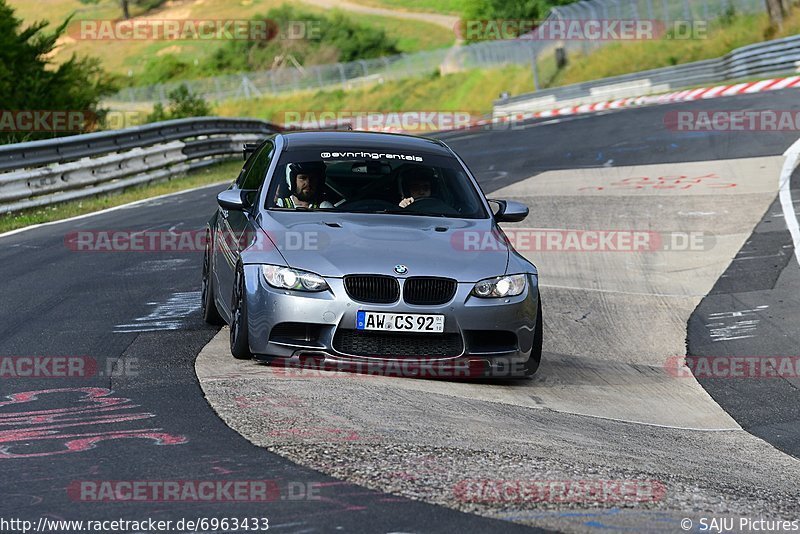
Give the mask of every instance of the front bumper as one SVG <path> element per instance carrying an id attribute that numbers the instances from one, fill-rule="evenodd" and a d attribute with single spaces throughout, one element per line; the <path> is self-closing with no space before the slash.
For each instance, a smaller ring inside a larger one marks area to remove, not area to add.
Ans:
<path id="1" fill-rule="evenodd" d="M 325 278 L 331 289 L 318 294 L 276 289 L 268 285 L 261 274 L 260 265 L 245 265 L 245 276 L 250 350 L 259 359 L 298 365 L 311 358 L 319 366 L 380 374 L 383 369 L 389 374 L 466 377 L 483 376 L 518 376 L 524 374 L 524 364 L 531 356 L 539 295 L 537 275 L 529 274 L 525 291 L 519 296 L 499 299 L 482 299 L 469 295 L 475 283 L 460 283 L 453 299 L 445 304 L 428 306 L 408 305 L 402 299 L 392 304 L 363 303 L 352 300 L 346 292 L 342 278 Z M 364 331 L 355 331 L 356 315 L 359 310 L 393 313 L 441 314 L 445 316 L 444 334 L 434 344 L 435 334 L 417 334 L 415 341 L 442 347 L 441 338 L 459 342 L 458 348 L 453 350 L 436 349 L 435 354 L 394 355 L 388 354 L 352 353 L 343 349 L 342 338 L 361 335 Z M 279 335 L 287 324 L 308 324 L 306 338 Z"/>

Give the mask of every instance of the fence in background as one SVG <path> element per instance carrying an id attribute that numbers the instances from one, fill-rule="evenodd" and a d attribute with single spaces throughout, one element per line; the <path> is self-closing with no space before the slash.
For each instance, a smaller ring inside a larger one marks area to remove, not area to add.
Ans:
<path id="1" fill-rule="evenodd" d="M 484 42 L 480 43 L 358 61 L 305 67 L 301 70 L 293 67 L 194 80 L 184 82 L 192 92 L 210 101 L 221 101 L 231 99 L 247 99 L 290 92 L 338 87 L 350 89 L 369 84 L 404 78 L 427 76 L 437 72 L 446 73 L 473 68 L 495 67 L 508 64 L 533 65 L 533 59 L 548 50 L 552 50 L 556 43 L 549 40 L 516 39 Z M 716 19 L 733 10 L 738 13 L 764 12 L 765 8 L 764 0 L 588 0 L 553 9 L 543 24 L 559 20 L 635 20 L 647 19 L 661 21 L 668 26 L 677 21 L 707 21 Z M 178 87 L 181 83 L 167 83 L 155 85 L 126 88 L 105 103 L 113 108 L 167 101 L 168 93 Z M 565 49 L 587 52 L 610 42 L 605 40 L 587 41 L 568 41 L 563 42 Z"/>

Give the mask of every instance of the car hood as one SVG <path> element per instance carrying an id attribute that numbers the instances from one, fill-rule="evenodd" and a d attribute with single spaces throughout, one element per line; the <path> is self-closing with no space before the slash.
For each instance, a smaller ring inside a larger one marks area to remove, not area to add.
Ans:
<path id="1" fill-rule="evenodd" d="M 491 219 L 461 219 L 385 214 L 328 214 L 321 212 L 279 212 L 273 211 L 260 218 L 260 224 L 291 267 L 314 272 L 327 277 L 341 277 L 348 274 L 381 274 L 398 276 L 395 266 L 406 265 L 408 272 L 399 276 L 441 276 L 453 278 L 461 282 L 473 282 L 505 273 L 509 257 L 509 249 L 502 238 L 498 238 L 497 227 Z"/>

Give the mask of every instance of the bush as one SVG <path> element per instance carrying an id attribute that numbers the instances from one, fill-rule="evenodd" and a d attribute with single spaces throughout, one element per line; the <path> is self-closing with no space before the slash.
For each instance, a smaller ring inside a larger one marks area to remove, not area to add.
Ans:
<path id="1" fill-rule="evenodd" d="M 147 122 L 157 122 L 167 120 L 211 115 L 212 111 L 209 105 L 203 98 L 198 95 L 193 95 L 189 89 L 185 84 L 181 84 L 180 86 L 168 94 L 169 103 L 167 109 L 160 103 L 156 103 L 152 112 L 147 118 Z"/>
<path id="2" fill-rule="evenodd" d="M 228 41 L 207 59 L 195 65 L 170 55 L 156 57 L 149 59 L 143 73 L 135 82 L 144 85 L 184 79 L 271 69 L 278 58 L 291 65 L 288 59 L 289 55 L 300 64 L 305 66 L 372 58 L 399 53 L 396 41 L 389 38 L 383 30 L 356 23 L 341 12 L 335 11 L 330 15 L 317 15 L 300 10 L 288 5 L 270 10 L 265 16 L 255 16 L 254 20 L 269 20 L 278 31 L 278 35 L 264 41 L 242 40 Z M 303 38 L 286 39 L 281 36 L 292 24 L 296 25 L 301 22 L 306 24 L 307 35 Z"/>

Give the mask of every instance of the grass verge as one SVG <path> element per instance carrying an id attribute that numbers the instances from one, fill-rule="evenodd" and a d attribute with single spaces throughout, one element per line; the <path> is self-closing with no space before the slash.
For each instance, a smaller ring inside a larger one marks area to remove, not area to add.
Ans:
<path id="1" fill-rule="evenodd" d="M 720 57 L 739 47 L 800 33 L 800 8 L 795 8 L 794 13 L 785 21 L 781 30 L 771 28 L 766 14 L 740 15 L 717 21 L 712 24 L 706 39 L 668 40 L 658 40 L 620 43 L 612 43 L 588 54 L 572 54 L 569 58 L 570 64 L 553 78 L 553 86 L 571 84 L 625 74 Z"/>
<path id="2" fill-rule="evenodd" d="M 31 225 L 61 220 L 76 216 L 94 212 L 128 203 L 157 196 L 181 191 L 225 181 L 232 181 L 236 176 L 242 165 L 239 159 L 222 163 L 162 182 L 144 185 L 135 186 L 118 193 L 71 201 L 51 206 L 26 210 L 20 212 L 0 215 L 0 233 L 6 232 Z"/>
<path id="3" fill-rule="evenodd" d="M 533 90 L 532 72 L 528 66 L 509 65 L 500 68 L 481 70 L 472 70 L 445 75 L 433 74 L 425 78 L 413 78 L 389 82 L 355 90 L 332 90 L 312 92 L 303 92 L 281 97 L 272 96 L 249 100 L 230 101 L 217 104 L 214 110 L 222 116 L 242 116 L 259 118 L 284 123 L 284 112 L 308 113 L 337 112 L 445 111 L 461 111 L 477 114 L 489 113 L 492 108 L 492 102 L 503 90 L 515 94 Z"/>

